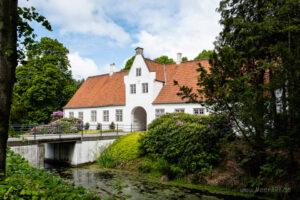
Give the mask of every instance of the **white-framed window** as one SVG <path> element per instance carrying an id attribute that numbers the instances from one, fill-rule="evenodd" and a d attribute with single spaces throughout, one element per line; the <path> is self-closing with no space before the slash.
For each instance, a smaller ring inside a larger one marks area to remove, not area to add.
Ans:
<path id="1" fill-rule="evenodd" d="M 69 112 L 69 118 L 74 118 L 74 112 Z"/>
<path id="2" fill-rule="evenodd" d="M 148 83 L 142 83 L 142 93 L 148 93 Z"/>
<path id="3" fill-rule="evenodd" d="M 183 108 L 178 108 L 174 110 L 176 111 L 174 112 L 180 112 L 184 113 L 185 111 L 185 109 Z"/>
<path id="4" fill-rule="evenodd" d="M 165 109 L 155 109 L 155 117 L 157 118 L 165 114 Z"/>
<path id="5" fill-rule="evenodd" d="M 108 122 L 109 120 L 109 110 L 104 110 L 103 113 L 103 120 L 104 122 Z"/>
<path id="6" fill-rule="evenodd" d="M 83 121 L 83 116 L 84 118 L 83 113 L 83 112 L 78 112 L 78 118 Z"/>
<path id="7" fill-rule="evenodd" d="M 96 110 L 92 110 L 91 113 L 91 120 L 92 122 L 96 122 L 97 120 L 97 111 Z"/>
<path id="8" fill-rule="evenodd" d="M 204 112 L 204 108 L 194 108 L 193 111 L 194 114 L 197 115 L 203 115 L 205 111 Z"/>
<path id="9" fill-rule="evenodd" d="M 123 110 L 121 109 L 116 109 L 116 121 L 118 122 L 122 122 L 123 120 Z"/>
<path id="10" fill-rule="evenodd" d="M 130 92 L 131 94 L 135 94 L 136 92 L 136 84 L 130 84 Z"/>
<path id="11" fill-rule="evenodd" d="M 136 68 L 136 76 L 141 76 L 141 68 Z"/>

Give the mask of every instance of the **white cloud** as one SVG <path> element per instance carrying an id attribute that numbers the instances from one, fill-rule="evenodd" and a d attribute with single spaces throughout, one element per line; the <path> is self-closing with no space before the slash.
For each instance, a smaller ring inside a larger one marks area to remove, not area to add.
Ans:
<path id="1" fill-rule="evenodd" d="M 221 28 L 218 22 L 220 17 L 218 13 L 215 11 L 218 6 L 219 0 L 136 0 L 53 0 L 42 1 L 38 0 L 31 0 L 27 3 L 21 0 L 22 4 L 29 4 L 34 6 L 54 25 L 58 28 L 65 38 L 71 36 L 80 40 L 84 37 L 69 33 L 79 33 L 85 35 L 84 43 L 88 44 L 95 43 L 95 40 L 90 40 L 89 37 L 94 36 L 99 36 L 112 51 L 107 54 L 115 54 L 121 63 L 124 57 L 118 58 L 120 44 L 124 50 L 127 44 L 129 50 L 137 46 L 144 47 L 146 57 L 154 58 L 161 55 L 167 55 L 176 58 L 176 53 L 181 52 L 190 59 L 194 58 L 198 53 L 204 49 L 213 49 L 213 43 Z M 107 69 L 107 57 L 98 58 Z M 82 45 L 72 51 L 82 52 Z M 91 52 L 90 54 L 98 55 L 99 52 Z M 91 66 L 97 65 L 94 62 Z M 74 44 L 77 40 L 72 40 Z M 99 43 L 99 50 L 101 48 Z"/>
<path id="2" fill-rule="evenodd" d="M 28 3 L 21 2 L 21 5 L 25 5 L 29 4 L 35 6 L 38 10 L 43 12 L 47 19 L 54 25 L 59 26 L 61 33 L 72 33 L 91 34 L 99 36 L 106 37 L 111 40 L 120 45 L 128 44 L 131 40 L 130 35 L 120 26 L 113 21 L 107 14 L 103 9 L 101 2 L 103 1 L 93 0 L 50 0 L 44 1 L 36 0 L 32 0 Z"/>
<path id="3" fill-rule="evenodd" d="M 102 73 L 105 71 L 99 70 L 99 68 L 93 60 L 88 58 L 81 57 L 78 52 L 75 52 L 73 53 L 68 54 L 68 57 L 70 61 L 73 78 L 78 79 L 86 78 L 89 76 L 97 75 Z"/>
<path id="4" fill-rule="evenodd" d="M 213 49 L 213 43 L 221 28 L 218 23 L 219 17 L 215 10 L 218 5 L 218 0 L 181 0 L 178 12 L 172 16 L 165 18 L 162 14 L 162 17 L 155 17 L 161 19 L 159 20 L 152 21 L 152 23 L 158 23 L 161 25 L 158 29 L 154 29 L 145 27 L 138 33 L 137 37 L 138 41 L 132 46 L 140 46 L 144 47 L 146 55 L 147 55 L 153 58 L 163 54 L 175 58 L 177 52 L 181 52 L 185 56 L 187 56 L 191 59 L 195 57 L 198 53 L 204 49 Z M 144 16 L 148 18 L 150 16 Z M 166 20 L 169 23 L 165 23 Z"/>

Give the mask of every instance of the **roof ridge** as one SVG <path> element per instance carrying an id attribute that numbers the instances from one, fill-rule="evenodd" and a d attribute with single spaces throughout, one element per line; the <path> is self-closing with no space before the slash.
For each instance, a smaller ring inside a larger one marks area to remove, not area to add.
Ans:
<path id="1" fill-rule="evenodd" d="M 105 76 L 109 75 L 109 73 L 105 73 L 103 74 L 95 75 L 87 77 L 87 80 L 89 78 L 93 78 L 98 77 Z M 116 72 L 112 73 L 114 74 L 119 73 L 127 73 L 127 71 L 121 70 Z"/>

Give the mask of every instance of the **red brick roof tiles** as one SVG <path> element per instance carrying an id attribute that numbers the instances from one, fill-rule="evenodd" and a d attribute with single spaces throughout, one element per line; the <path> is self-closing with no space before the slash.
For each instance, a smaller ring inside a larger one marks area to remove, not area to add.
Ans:
<path id="1" fill-rule="evenodd" d="M 125 105 L 125 90 L 124 77 L 129 72 L 121 71 L 115 73 L 112 75 L 106 74 L 97 76 L 89 77 L 82 85 L 77 91 L 64 108 L 94 107 L 109 106 Z"/>

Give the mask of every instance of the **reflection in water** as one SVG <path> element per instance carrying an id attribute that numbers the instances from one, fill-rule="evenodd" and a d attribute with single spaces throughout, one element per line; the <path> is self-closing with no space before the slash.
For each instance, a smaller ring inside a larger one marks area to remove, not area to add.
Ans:
<path id="1" fill-rule="evenodd" d="M 184 200 L 204 199 L 211 200 L 217 200 L 218 198 L 211 196 L 202 195 L 201 193 L 190 190 L 166 185 L 147 181 L 141 177 L 137 174 L 133 174 L 129 172 L 108 170 L 97 169 L 87 166 L 76 168 L 58 167 L 47 165 L 44 167 L 47 169 L 56 171 L 62 178 L 75 184 L 75 185 L 82 186 L 98 194 L 98 195 L 107 199 L 119 199 L 142 200 L 150 200 L 154 199 L 173 200 L 181 199 Z"/>

